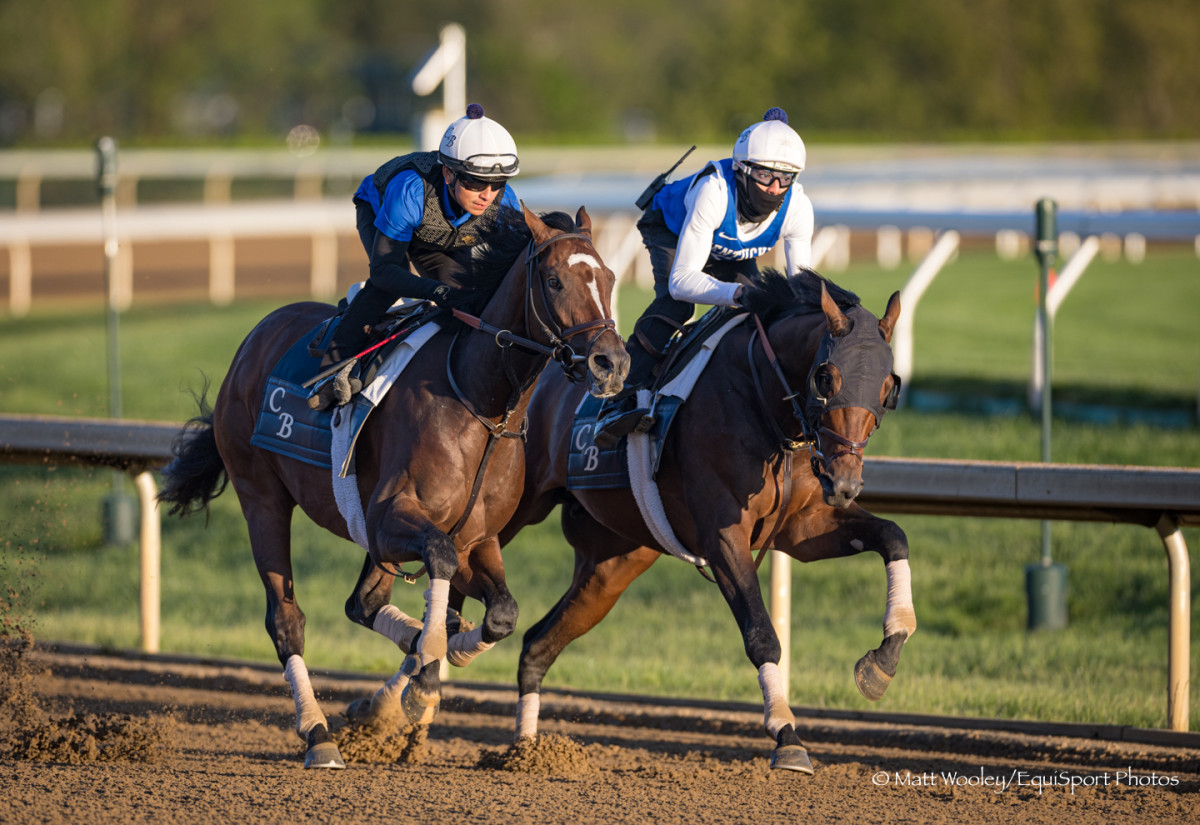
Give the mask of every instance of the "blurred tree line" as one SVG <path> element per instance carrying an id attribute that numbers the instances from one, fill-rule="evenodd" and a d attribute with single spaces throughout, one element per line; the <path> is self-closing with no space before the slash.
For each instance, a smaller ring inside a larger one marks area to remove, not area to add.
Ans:
<path id="1" fill-rule="evenodd" d="M 435 45 L 442 24 L 457 21 L 467 32 L 468 94 L 525 142 L 725 142 L 772 105 L 782 105 L 801 134 L 841 140 L 1179 139 L 1200 137 L 1200 3 L 1190 0 L 607 0 L 586 4 L 544 0 L 210 0 L 197 3 L 145 0 L 0 0 L 0 146 L 76 145 L 110 133 L 126 144 L 277 142 L 299 123 L 314 127 L 332 143 L 410 131 L 414 115 L 441 102 L 411 92 L 411 74 Z"/>

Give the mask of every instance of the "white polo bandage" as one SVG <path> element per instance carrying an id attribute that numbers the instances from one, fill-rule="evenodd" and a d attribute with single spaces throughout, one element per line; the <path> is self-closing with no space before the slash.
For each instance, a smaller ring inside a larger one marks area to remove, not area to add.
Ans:
<path id="1" fill-rule="evenodd" d="M 905 631 L 909 637 L 914 633 L 917 625 L 912 598 L 910 569 L 908 559 L 899 559 L 886 564 L 887 584 L 887 599 L 884 617 L 884 638 Z"/>
<path id="2" fill-rule="evenodd" d="M 764 700 L 764 726 L 772 739 L 776 739 L 780 730 L 789 725 L 794 726 L 795 721 L 782 686 L 782 674 L 777 664 L 769 662 L 760 666 L 758 679 Z"/>
<path id="3" fill-rule="evenodd" d="M 518 702 L 516 726 L 514 741 L 519 741 L 525 738 L 537 738 L 538 719 L 540 708 L 540 693 L 528 693 L 520 696 Z"/>
<path id="4" fill-rule="evenodd" d="M 287 661 L 284 671 L 284 677 L 289 684 L 296 707 L 297 721 L 296 730 L 301 739 L 307 741 L 307 734 L 318 725 L 327 725 L 326 719 L 316 700 L 307 669 L 301 656 L 293 654 Z"/>

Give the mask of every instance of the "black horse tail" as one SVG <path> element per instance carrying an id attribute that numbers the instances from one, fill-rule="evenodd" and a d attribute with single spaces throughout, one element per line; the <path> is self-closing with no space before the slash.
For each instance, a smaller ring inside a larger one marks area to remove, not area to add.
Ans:
<path id="1" fill-rule="evenodd" d="M 223 492 L 229 480 L 225 466 L 217 448 L 213 424 L 214 413 L 206 401 L 207 383 L 197 400 L 200 410 L 199 414 L 188 421 L 172 443 L 173 459 L 163 472 L 165 483 L 158 497 L 159 502 L 171 504 L 167 514 L 185 516 L 192 512 L 207 511 L 211 501 Z"/>

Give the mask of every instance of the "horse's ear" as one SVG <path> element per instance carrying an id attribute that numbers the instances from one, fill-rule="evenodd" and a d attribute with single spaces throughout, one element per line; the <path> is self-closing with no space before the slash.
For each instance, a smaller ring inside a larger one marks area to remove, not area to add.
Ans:
<path id="1" fill-rule="evenodd" d="M 578 211 L 576 217 L 575 222 L 580 232 L 591 237 L 591 230 L 592 226 L 590 218 L 587 213 L 585 208 L 581 206 Z"/>
<path id="2" fill-rule="evenodd" d="M 884 316 L 880 319 L 878 327 L 881 334 L 886 343 L 890 343 L 901 309 L 900 302 L 900 294 L 897 290 L 889 298 Z"/>
<path id="3" fill-rule="evenodd" d="M 851 325 L 849 320 L 829 295 L 823 280 L 821 286 L 821 305 L 828 322 L 832 337 L 839 337 L 846 334 L 850 329 Z"/>
<path id="4" fill-rule="evenodd" d="M 535 244 L 541 244 L 549 238 L 551 231 L 549 227 L 539 218 L 521 201 L 521 205 L 523 212 L 526 225 L 531 231 Z"/>

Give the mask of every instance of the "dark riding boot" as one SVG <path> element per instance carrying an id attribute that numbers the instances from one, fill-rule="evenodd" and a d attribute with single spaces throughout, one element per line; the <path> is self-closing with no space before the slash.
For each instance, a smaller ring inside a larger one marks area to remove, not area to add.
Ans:
<path id="1" fill-rule="evenodd" d="M 343 365 L 337 372 L 317 383 L 308 399 L 309 408 L 316 410 L 324 410 L 335 404 L 341 405 L 347 403 L 362 387 L 361 381 L 353 372 L 357 364 L 355 358 L 366 346 L 372 328 L 383 316 L 395 300 L 394 296 L 381 290 L 368 281 L 347 308 L 321 360 L 319 372 L 323 372 L 335 365 Z"/>
<path id="2" fill-rule="evenodd" d="M 634 431 L 645 432 L 654 422 L 648 417 L 649 409 L 638 407 L 636 393 L 651 384 L 653 367 L 659 362 L 659 357 L 647 351 L 638 340 L 631 338 L 627 344 L 627 350 L 630 356 L 630 370 L 623 389 L 616 395 L 604 402 L 597 414 L 597 421 L 593 441 L 600 448 L 607 449 L 617 444 L 620 438 Z"/>

